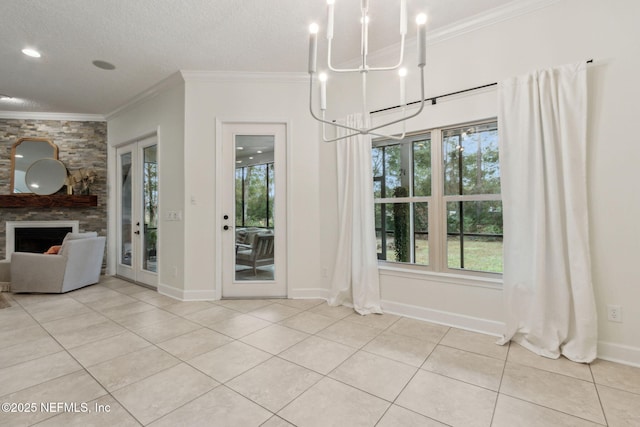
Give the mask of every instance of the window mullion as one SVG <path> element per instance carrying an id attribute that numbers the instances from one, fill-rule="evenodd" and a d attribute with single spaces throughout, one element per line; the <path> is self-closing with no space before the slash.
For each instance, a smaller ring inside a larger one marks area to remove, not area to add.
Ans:
<path id="1" fill-rule="evenodd" d="M 432 184 L 431 193 L 432 194 L 431 201 L 428 206 L 429 218 L 428 228 L 429 230 L 429 262 L 433 269 L 437 271 L 442 271 L 446 266 L 446 227 L 446 222 L 444 204 L 442 200 L 444 183 L 443 185 L 442 131 L 438 130 L 431 131 L 431 169 L 432 173 L 431 180 Z"/>

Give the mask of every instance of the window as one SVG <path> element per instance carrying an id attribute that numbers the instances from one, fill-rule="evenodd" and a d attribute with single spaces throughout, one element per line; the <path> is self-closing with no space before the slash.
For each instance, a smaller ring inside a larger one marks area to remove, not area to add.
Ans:
<path id="1" fill-rule="evenodd" d="M 236 227 L 251 227 L 272 228 L 274 225 L 274 172 L 273 163 L 267 163 L 235 168 L 236 177 L 235 182 L 236 198 Z"/>
<path id="2" fill-rule="evenodd" d="M 376 141 L 372 149 L 372 158 L 378 258 L 390 262 L 420 265 L 435 271 L 469 271 L 485 273 L 502 273 L 502 212 L 497 126 L 495 122 L 480 123 L 445 129 L 438 129 L 409 137 L 401 141 Z"/>

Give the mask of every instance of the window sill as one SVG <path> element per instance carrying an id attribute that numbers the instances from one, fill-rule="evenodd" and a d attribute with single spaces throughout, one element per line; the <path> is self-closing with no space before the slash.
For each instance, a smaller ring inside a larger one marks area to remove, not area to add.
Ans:
<path id="1" fill-rule="evenodd" d="M 380 275 L 387 276 L 411 279 L 426 280 L 454 285 L 481 287 L 493 289 L 502 290 L 503 286 L 503 282 L 501 277 L 482 277 L 469 274 L 459 274 L 435 272 L 416 267 L 407 266 L 403 267 L 379 262 L 378 265 Z"/>

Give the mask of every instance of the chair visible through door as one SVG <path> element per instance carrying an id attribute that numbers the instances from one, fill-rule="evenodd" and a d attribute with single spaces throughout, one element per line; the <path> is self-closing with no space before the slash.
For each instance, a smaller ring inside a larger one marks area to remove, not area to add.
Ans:
<path id="1" fill-rule="evenodd" d="M 250 248 L 246 248 L 244 244 L 237 252 L 236 257 L 236 264 L 252 267 L 255 276 L 257 273 L 257 267 L 266 266 L 274 264 L 274 235 L 272 234 L 260 233 L 255 236 L 251 245 Z"/>

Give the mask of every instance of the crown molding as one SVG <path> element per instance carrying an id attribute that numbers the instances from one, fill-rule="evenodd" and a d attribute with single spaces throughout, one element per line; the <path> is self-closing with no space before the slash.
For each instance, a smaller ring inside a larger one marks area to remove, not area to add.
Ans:
<path id="1" fill-rule="evenodd" d="M 95 122 L 103 122 L 107 120 L 104 115 L 96 114 L 57 113 L 53 112 L 33 112 L 11 111 L 0 111 L 0 119 L 7 119 L 30 120 L 45 120 L 68 121 Z"/>
<path id="2" fill-rule="evenodd" d="M 180 72 L 186 82 L 196 81 L 199 82 L 217 82 L 232 83 L 237 82 L 244 83 L 253 81 L 258 82 L 296 83 L 308 83 L 308 74 L 303 72 L 239 72 L 217 71 L 194 71 L 184 70 Z"/>
<path id="3" fill-rule="evenodd" d="M 153 98 L 162 92 L 168 89 L 183 83 L 184 81 L 181 72 L 176 72 L 167 77 L 134 97 L 121 106 L 109 113 L 105 115 L 106 120 L 110 120 L 131 109 Z"/>
<path id="4" fill-rule="evenodd" d="M 489 26 L 494 25 L 500 22 L 518 17 L 552 5 L 560 2 L 562 0 L 517 0 L 476 15 L 472 17 L 458 21 L 450 25 L 445 26 L 435 30 L 427 35 L 427 40 L 429 44 L 434 44 Z"/>
<path id="5" fill-rule="evenodd" d="M 432 45 L 511 19 L 548 7 L 560 2 L 562 0 L 514 0 L 514 1 L 481 13 L 469 18 L 461 20 L 449 25 L 427 32 L 427 44 Z M 396 57 L 400 48 L 399 42 L 389 46 L 375 51 L 369 54 L 369 58 L 374 60 L 385 59 L 391 57 Z M 355 58 L 339 65 L 343 67 L 356 67 L 361 63 L 361 58 Z M 416 46 L 416 37 L 411 37 L 406 40 L 405 52 L 407 47 Z"/>

